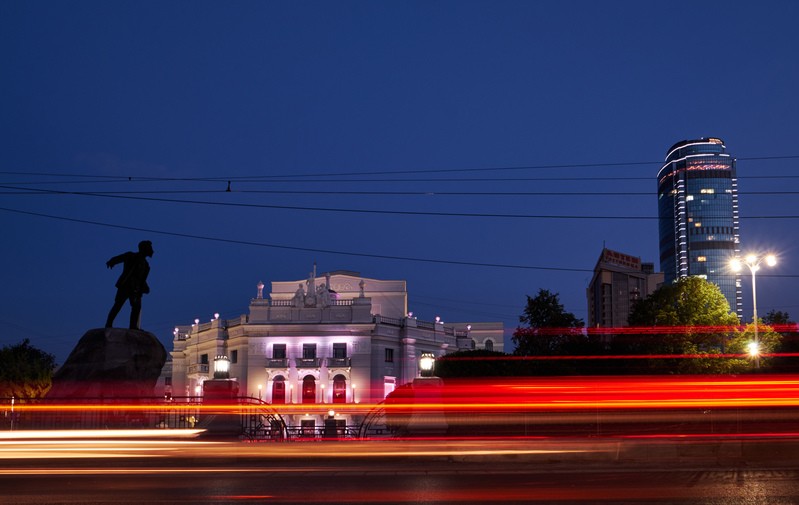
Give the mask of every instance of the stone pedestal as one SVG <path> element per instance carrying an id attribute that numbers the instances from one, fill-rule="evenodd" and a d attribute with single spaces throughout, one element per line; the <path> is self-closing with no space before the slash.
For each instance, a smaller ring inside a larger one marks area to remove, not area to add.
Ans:
<path id="1" fill-rule="evenodd" d="M 408 431 L 413 435 L 443 435 L 447 433 L 448 425 L 444 411 L 441 407 L 443 400 L 442 392 L 443 388 L 443 380 L 437 377 L 419 377 L 414 379 L 412 388 L 413 394 L 413 409 L 408 426 Z"/>
<path id="2" fill-rule="evenodd" d="M 116 328 L 102 328 L 87 331 L 70 354 L 66 361 L 53 375 L 53 386 L 46 396 L 52 399 L 77 400 L 98 400 L 102 398 L 103 402 L 124 401 L 154 396 L 155 387 L 165 362 L 167 353 L 160 341 L 152 334 L 147 331 Z"/>
<path id="3" fill-rule="evenodd" d="M 197 427 L 207 430 L 200 437 L 207 438 L 219 438 L 223 439 L 236 438 L 241 434 L 241 416 L 238 412 L 231 410 L 226 410 L 226 406 L 236 404 L 238 400 L 239 384 L 237 380 L 231 379 L 210 379 L 203 382 L 203 404 L 208 405 L 220 405 L 219 411 L 204 411 Z"/>

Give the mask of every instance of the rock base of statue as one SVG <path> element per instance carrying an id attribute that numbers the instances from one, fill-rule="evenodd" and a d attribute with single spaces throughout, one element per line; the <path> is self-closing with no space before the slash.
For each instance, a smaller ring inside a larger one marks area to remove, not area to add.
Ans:
<path id="1" fill-rule="evenodd" d="M 166 349 L 154 335 L 146 331 L 116 328 L 101 328 L 87 331 L 79 341 L 64 364 L 53 375 L 53 385 L 46 398 L 70 400 L 81 399 L 89 401 L 102 399 L 103 403 L 151 397 L 167 357 Z"/>

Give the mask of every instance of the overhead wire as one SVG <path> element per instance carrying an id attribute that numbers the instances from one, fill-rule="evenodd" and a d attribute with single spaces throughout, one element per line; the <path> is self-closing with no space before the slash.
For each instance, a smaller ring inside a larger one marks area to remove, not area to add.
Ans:
<path id="1" fill-rule="evenodd" d="M 285 245 L 237 239 L 232 239 L 169 231 L 109 223 L 84 219 L 73 218 L 4 207 L 0 207 L 0 211 L 47 218 L 77 223 L 163 235 L 224 243 L 309 252 L 371 258 L 442 264 L 499 268 L 513 269 L 576 272 L 584 273 L 593 271 L 586 269 L 524 265 L 449 260 L 391 255 L 363 253 L 316 248 Z"/>
<path id="2" fill-rule="evenodd" d="M 617 162 L 572 163 L 507 166 L 498 166 L 459 168 L 388 170 L 356 171 L 342 172 L 328 172 L 235 176 L 228 175 L 207 177 L 189 177 L 183 178 L 171 177 L 135 176 L 79 174 L 49 172 L 0 171 L 3 175 L 31 175 L 60 176 L 113 179 L 119 181 L 196 181 L 259 180 L 257 181 L 292 178 L 322 177 L 326 178 L 371 175 L 426 174 L 437 173 L 465 173 L 552 169 L 626 167 L 648 165 L 663 165 L 666 161 L 651 161 Z M 799 155 L 776 155 L 774 156 L 761 156 L 735 157 L 735 161 L 766 161 L 799 159 Z"/>
<path id="3" fill-rule="evenodd" d="M 4 207 L 0 207 L 1 211 L 77 223 L 163 235 L 176 237 L 202 240 L 221 243 L 227 243 L 251 246 L 346 256 L 440 264 L 510 269 L 590 273 L 594 269 L 526 265 L 465 261 L 380 254 L 345 251 L 259 242 L 247 240 L 225 238 L 147 228 L 53 215 L 39 212 L 26 211 Z M 761 277 L 799 277 L 799 275 L 761 274 Z"/>
<path id="4" fill-rule="evenodd" d="M 441 212 L 379 209 L 365 209 L 268 204 L 260 203 L 227 202 L 200 200 L 191 200 L 111 194 L 103 192 L 81 192 L 39 189 L 31 189 L 32 192 L 57 195 L 70 195 L 142 201 L 240 208 L 253 208 L 342 213 L 442 217 L 491 218 L 516 219 L 545 219 L 568 220 L 660 220 L 658 216 L 600 215 L 595 214 L 569 215 L 545 214 L 512 214 L 508 213 L 498 214 L 487 213 Z M 799 219 L 799 215 L 755 215 L 753 216 L 741 216 L 740 219 Z M 0 188 L 9 189 L 5 185 Z"/>

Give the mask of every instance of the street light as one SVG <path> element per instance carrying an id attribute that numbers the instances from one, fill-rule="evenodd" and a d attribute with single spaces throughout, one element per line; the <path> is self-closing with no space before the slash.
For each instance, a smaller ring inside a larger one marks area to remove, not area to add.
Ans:
<path id="1" fill-rule="evenodd" d="M 759 357 L 760 352 L 758 343 L 753 341 L 749 343 L 747 347 L 749 356 L 756 359 Z"/>
<path id="2" fill-rule="evenodd" d="M 214 379 L 229 379 L 229 373 L 230 361 L 226 355 L 220 355 L 215 357 L 214 362 Z"/>
<path id="3" fill-rule="evenodd" d="M 421 375 L 423 377 L 432 377 L 435 364 L 435 356 L 431 353 L 423 353 L 420 357 L 419 363 Z"/>
<path id="4" fill-rule="evenodd" d="M 753 254 L 749 254 L 744 258 L 743 263 L 739 258 L 735 258 L 730 261 L 730 267 L 736 272 L 740 272 L 745 264 L 751 272 L 752 280 L 753 306 L 754 342 L 754 346 L 750 346 L 750 355 L 754 356 L 756 368 L 760 368 L 759 351 L 758 319 L 757 310 L 756 285 L 756 273 L 760 268 L 761 263 L 765 261 L 766 265 L 771 267 L 775 266 L 777 262 L 775 256 L 771 254 L 760 256 Z M 754 354 L 751 349 L 755 350 Z"/>

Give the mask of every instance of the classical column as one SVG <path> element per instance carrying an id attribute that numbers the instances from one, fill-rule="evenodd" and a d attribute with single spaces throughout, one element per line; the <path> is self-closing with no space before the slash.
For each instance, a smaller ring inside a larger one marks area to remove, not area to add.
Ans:
<path id="1" fill-rule="evenodd" d="M 413 381 L 417 375 L 417 362 L 415 345 L 416 339 L 412 338 L 402 338 L 402 375 L 400 379 L 401 384 Z"/>

